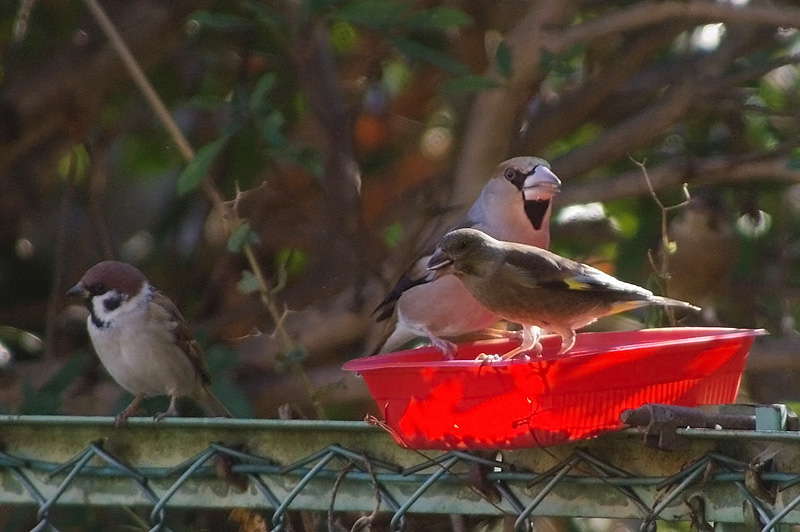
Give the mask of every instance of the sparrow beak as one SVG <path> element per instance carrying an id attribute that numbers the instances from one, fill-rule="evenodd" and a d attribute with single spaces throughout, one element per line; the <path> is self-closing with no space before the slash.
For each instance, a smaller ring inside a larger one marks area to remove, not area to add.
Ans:
<path id="1" fill-rule="evenodd" d="M 559 193 L 561 189 L 561 181 L 550 169 L 543 165 L 538 165 L 531 175 L 527 176 L 523 184 L 522 190 L 525 201 L 544 201 L 552 199 L 552 197 Z"/>
<path id="2" fill-rule="evenodd" d="M 434 273 L 433 280 L 449 273 L 453 264 L 453 260 L 442 251 L 441 249 L 437 248 L 433 255 L 430 258 L 427 264 L 428 270 Z"/>
<path id="3" fill-rule="evenodd" d="M 87 298 L 89 294 L 83 285 L 79 282 L 68 290 L 66 293 L 67 296 L 72 296 L 76 297 Z"/>

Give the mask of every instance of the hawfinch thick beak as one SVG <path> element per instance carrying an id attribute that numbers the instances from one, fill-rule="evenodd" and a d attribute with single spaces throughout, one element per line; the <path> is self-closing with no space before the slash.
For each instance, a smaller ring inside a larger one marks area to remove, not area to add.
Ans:
<path id="1" fill-rule="evenodd" d="M 453 263 L 452 259 L 444 253 L 441 249 L 437 248 L 433 255 L 430 258 L 427 264 L 427 268 L 434 273 L 434 278 L 437 278 L 448 273 Z"/>
<path id="2" fill-rule="evenodd" d="M 88 292 L 83 285 L 79 282 L 68 290 L 66 293 L 67 296 L 71 296 L 85 298 L 89 296 Z"/>
<path id="3" fill-rule="evenodd" d="M 538 165 L 533 173 L 526 178 L 523 184 L 522 190 L 525 201 L 538 201 L 549 200 L 561 191 L 561 181 L 550 169 L 543 165 Z"/>

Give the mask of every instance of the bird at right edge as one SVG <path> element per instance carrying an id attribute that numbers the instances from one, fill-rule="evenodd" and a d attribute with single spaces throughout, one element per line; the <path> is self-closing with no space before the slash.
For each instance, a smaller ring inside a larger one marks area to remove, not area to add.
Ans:
<path id="1" fill-rule="evenodd" d="M 425 268 L 434 247 L 430 246 L 421 256 L 417 257 L 376 309 L 377 321 L 393 318 L 394 322 L 389 336 L 373 354 L 397 350 L 416 337 L 426 337 L 448 358 L 452 358 L 456 349 L 455 344 L 447 339 L 489 329 L 500 320 L 498 316 L 481 305 L 454 276 L 435 277 Z M 452 228 L 474 228 L 500 239 L 548 248 L 550 239 L 549 226 L 553 198 L 560 192 L 561 182 L 543 159 L 532 157 L 515 157 L 499 164 L 462 221 Z"/>

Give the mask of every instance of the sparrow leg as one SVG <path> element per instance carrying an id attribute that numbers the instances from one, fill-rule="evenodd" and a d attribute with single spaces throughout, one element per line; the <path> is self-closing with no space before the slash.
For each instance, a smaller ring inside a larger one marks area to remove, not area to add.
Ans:
<path id="1" fill-rule="evenodd" d="M 138 410 L 141 403 L 145 396 L 141 394 L 136 394 L 133 399 L 126 408 L 115 417 L 115 427 L 120 427 L 126 424 L 128 418 L 135 414 Z"/>
<path id="2" fill-rule="evenodd" d="M 457 345 L 454 343 L 444 339 L 436 336 L 426 329 L 425 332 L 433 346 L 439 349 L 447 360 L 452 360 L 455 356 L 457 349 Z"/>
<path id="3" fill-rule="evenodd" d="M 525 325 L 522 330 L 522 342 L 518 347 L 508 352 L 501 356 L 501 360 L 508 360 L 516 356 L 521 353 L 528 351 L 534 351 L 538 357 L 541 355 L 542 349 L 539 339 L 541 335 L 541 327 L 530 325 L 531 326 Z"/>
<path id="4" fill-rule="evenodd" d="M 163 412 L 157 413 L 153 418 L 156 422 L 160 421 L 166 417 L 174 417 L 179 415 L 177 407 L 177 395 L 170 395 L 170 402 L 169 406 L 167 410 Z"/>
<path id="5" fill-rule="evenodd" d="M 570 329 L 566 329 L 559 332 L 561 339 L 561 347 L 558 353 L 559 356 L 564 354 L 574 347 L 576 340 L 576 334 L 574 330 Z"/>

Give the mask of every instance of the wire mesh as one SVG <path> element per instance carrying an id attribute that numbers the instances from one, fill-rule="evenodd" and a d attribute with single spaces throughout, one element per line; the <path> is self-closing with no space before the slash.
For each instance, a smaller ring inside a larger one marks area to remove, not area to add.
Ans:
<path id="1" fill-rule="evenodd" d="M 475 479 L 474 471 L 482 471 L 483 479 L 499 499 L 490 504 L 494 515 L 516 516 L 515 530 L 530 531 L 532 516 L 540 515 L 543 502 L 560 490 L 569 488 L 571 494 L 599 486 L 614 492 L 635 509 L 644 530 L 655 530 L 655 520 L 680 518 L 708 524 L 702 501 L 708 488 L 733 487 L 730 505 L 743 508 L 736 520 L 747 523 L 765 532 L 798 520 L 792 510 L 800 504 L 800 494 L 794 487 L 800 483 L 800 473 L 776 471 L 771 459 L 777 454 L 795 451 L 797 443 L 765 454 L 764 449 L 745 454 L 740 447 L 725 455 L 716 445 L 668 476 L 645 476 L 628 471 L 621 456 L 616 464 L 609 461 L 607 451 L 595 452 L 591 443 L 571 448 L 571 452 L 553 466 L 538 472 L 524 466 L 526 450 L 487 457 L 486 453 L 452 451 L 433 456 L 406 450 L 419 460 L 407 466 L 370 456 L 365 450 L 331 443 L 283 466 L 277 457 L 248 452 L 240 446 L 214 441 L 173 468 L 129 464 L 108 448 L 104 439 L 88 441 L 83 449 L 62 463 L 30 456 L 17 444 L 14 452 L 0 452 L 0 478 L 7 473 L 16 485 L 0 481 L 0 501 L 4 490 L 24 490 L 29 503 L 36 505 L 38 522 L 33 530 L 58 529 L 51 512 L 68 492 L 89 478 L 111 478 L 132 484 L 147 503 L 150 531 L 166 530 L 166 520 L 174 498 L 192 480 L 214 479 L 241 486 L 239 493 L 257 493 L 260 498 L 256 506 L 271 511 L 272 530 L 284 530 L 287 512 L 304 507 L 295 503 L 314 481 L 326 487 L 332 509 L 342 511 L 335 497 L 342 488 L 369 493 L 381 512 L 391 512 L 390 530 L 403 531 L 406 515 L 417 511 L 419 501 L 432 493 L 434 486 L 467 487 L 470 491 L 483 493 Z M 584 515 L 588 517 L 615 517 L 599 514 L 578 495 L 574 503 L 584 505 L 581 511 L 565 510 L 563 515 Z M 442 511 L 459 514 L 457 500 L 450 506 L 444 503 Z M 47 493 L 41 488 L 42 477 L 56 486 Z M 237 506 L 236 489 L 225 499 L 230 506 Z M 278 481 L 285 489 L 280 497 L 273 488 Z"/>

